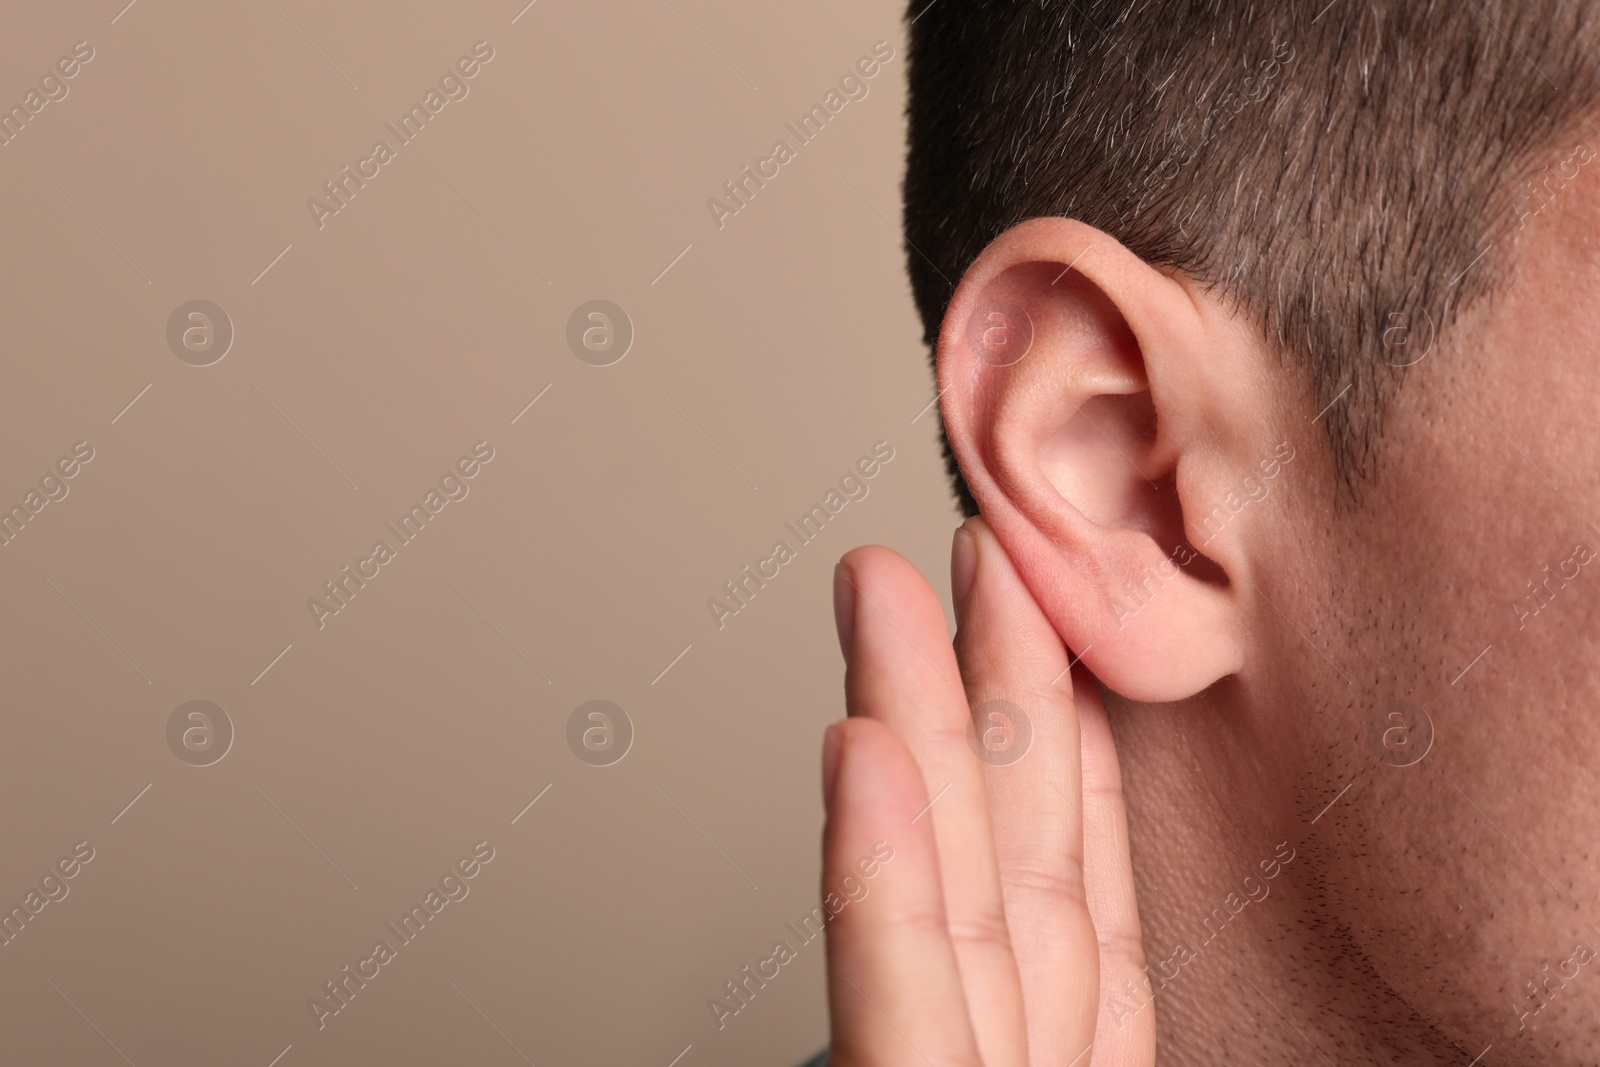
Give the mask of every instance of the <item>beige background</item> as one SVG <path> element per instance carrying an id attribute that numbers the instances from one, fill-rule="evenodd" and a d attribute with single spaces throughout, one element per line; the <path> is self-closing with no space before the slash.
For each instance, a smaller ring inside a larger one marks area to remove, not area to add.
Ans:
<path id="1" fill-rule="evenodd" d="M 829 583 L 837 555 L 868 540 L 900 547 L 942 586 L 954 513 L 937 456 L 931 385 L 904 275 L 898 230 L 905 50 L 899 5 L 819 0 L 782 8 L 714 0 L 430 4 L 80 0 L 0 13 L 0 103 L 16 103 L 80 39 L 96 55 L 0 154 L 6 352 L 0 394 L 0 504 L 10 507 L 81 439 L 96 456 L 0 553 L 6 699 L 0 759 L 0 904 L 16 905 L 78 840 L 97 854 L 0 954 L 7 1064 L 641 1064 L 791 1064 L 826 1040 L 821 945 L 811 946 L 719 1033 L 706 1003 L 817 901 L 820 730 L 842 712 Z M 705 604 L 882 438 L 897 454 L 870 487 L 719 633 Z M 307 1003 L 476 842 L 497 850 L 470 887 L 320 1032 Z M 319 632 L 305 601 L 367 550 L 477 440 L 497 451 L 469 489 Z M 720 233 L 705 204 L 882 39 L 896 58 Z M 320 231 L 306 204 L 481 39 L 496 51 L 469 87 Z M 637 731 L 627 757 L 603 769 L 580 763 L 564 740 L 570 712 L 593 697 L 617 701 Z M 567 350 L 567 316 L 593 297 L 621 304 L 637 331 L 625 360 L 597 369 Z M 220 304 L 237 332 L 227 357 L 206 368 L 180 362 L 164 339 L 173 309 L 196 297 Z M 166 744 L 168 716 L 196 697 L 220 704 L 237 734 L 220 763 L 188 766 Z"/>

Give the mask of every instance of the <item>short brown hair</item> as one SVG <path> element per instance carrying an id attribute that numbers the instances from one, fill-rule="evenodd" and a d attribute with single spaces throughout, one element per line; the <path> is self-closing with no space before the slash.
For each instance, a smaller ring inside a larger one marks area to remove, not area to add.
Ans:
<path id="1" fill-rule="evenodd" d="M 1393 327 L 1430 321 L 1441 329 L 1467 305 L 1491 293 L 1505 266 L 1490 246 L 1516 219 L 1511 189 L 1564 132 L 1581 128 L 1600 96 L 1600 38 L 1594 6 L 1578 0 L 919 0 L 911 0 L 909 75 L 909 155 L 903 194 L 909 275 L 931 347 L 956 282 L 988 242 L 1015 223 L 1036 216 L 1070 216 L 1104 231 L 1149 263 L 1183 271 L 1220 292 L 1255 319 L 1303 378 L 1325 422 L 1336 471 L 1351 493 L 1372 472 L 1383 413 L 1404 375 Z M 965 511 L 977 509 L 945 443 L 946 456 Z"/>

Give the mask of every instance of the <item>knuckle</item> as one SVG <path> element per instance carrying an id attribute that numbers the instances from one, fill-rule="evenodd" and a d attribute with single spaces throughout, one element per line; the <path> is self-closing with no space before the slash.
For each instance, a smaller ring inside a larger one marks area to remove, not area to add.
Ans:
<path id="1" fill-rule="evenodd" d="M 1118 924 L 1109 929 L 1096 928 L 1096 935 L 1103 960 L 1124 963 L 1130 972 L 1141 972 L 1145 961 L 1144 950 L 1141 938 L 1133 928 Z M 1102 966 L 1102 973 L 1111 974 L 1117 968 Z"/>
<path id="2" fill-rule="evenodd" d="M 1010 931 L 1003 912 L 997 908 L 980 908 L 949 916 L 946 924 L 949 936 L 959 949 L 962 945 L 996 948 L 1009 950 L 1011 946 Z"/>
<path id="3" fill-rule="evenodd" d="M 1014 861 L 1003 865 L 1000 874 L 1002 888 L 1006 901 L 1036 899 L 1052 908 L 1085 907 L 1087 903 L 1081 862 L 1063 858 L 1049 863 L 1034 861 Z"/>
<path id="4" fill-rule="evenodd" d="M 930 907 L 908 906 L 894 909 L 874 919 L 873 925 L 884 931 L 893 931 L 906 934 L 916 941 L 941 938 L 946 933 L 946 920 L 940 912 Z"/>

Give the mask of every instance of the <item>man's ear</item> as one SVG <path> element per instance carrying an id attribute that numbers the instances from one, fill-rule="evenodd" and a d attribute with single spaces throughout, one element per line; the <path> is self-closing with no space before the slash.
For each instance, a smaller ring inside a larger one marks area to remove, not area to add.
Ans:
<path id="1" fill-rule="evenodd" d="M 952 447 L 979 508 L 1063 641 L 1105 685 L 1132 701 L 1163 702 L 1185 699 L 1241 668 L 1247 628 L 1240 591 L 1252 563 L 1247 506 L 1284 456 L 1274 452 L 1266 417 L 1275 395 L 1264 375 L 1266 345 L 1219 298 L 1147 264 L 1101 231 L 1064 218 L 1023 222 L 996 239 L 967 271 L 947 311 L 939 341 L 938 373 L 944 422 Z"/>

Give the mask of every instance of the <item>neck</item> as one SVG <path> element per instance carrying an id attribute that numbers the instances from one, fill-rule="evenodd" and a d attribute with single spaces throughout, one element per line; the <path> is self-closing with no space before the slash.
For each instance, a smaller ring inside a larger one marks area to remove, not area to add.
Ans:
<path id="1" fill-rule="evenodd" d="M 1226 686 L 1206 701 L 1164 706 L 1130 705 L 1111 695 L 1106 701 L 1121 762 L 1149 984 L 1144 989 L 1109 991 L 1112 1017 L 1155 1010 L 1160 1063 L 1169 1067 L 1218 1063 L 1461 1064 L 1471 1059 L 1410 1007 L 1404 994 L 1381 979 L 1347 929 L 1329 882 L 1344 859 L 1338 843 L 1340 784 L 1296 771 L 1293 741 L 1253 750 L 1247 746 L 1260 735 L 1242 727 Z"/>

